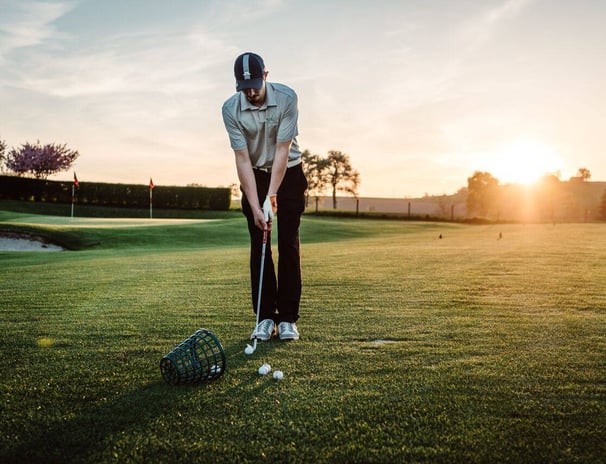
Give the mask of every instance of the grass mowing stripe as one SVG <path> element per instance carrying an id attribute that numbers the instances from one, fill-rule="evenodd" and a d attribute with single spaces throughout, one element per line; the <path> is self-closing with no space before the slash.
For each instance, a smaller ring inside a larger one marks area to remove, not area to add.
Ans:
<path id="1" fill-rule="evenodd" d="M 6 303 L 0 311 L 2 353 L 10 353 L 1 389 L 3 398 L 0 433 L 8 438 L 0 451 L 1 461 L 124 462 L 191 462 L 202 458 L 220 462 L 286 461 L 291 462 L 498 461 L 551 462 L 598 461 L 605 453 L 606 382 L 605 251 L 602 225 L 531 226 L 472 226 L 305 218 L 302 230 L 304 291 L 299 343 L 262 342 L 252 358 L 242 352 L 254 321 L 249 301 L 246 238 L 218 240 L 206 248 L 184 238 L 214 233 L 205 226 L 148 230 L 148 243 L 133 248 L 118 230 L 115 245 L 77 252 L 45 254 L 0 254 L 10 265 L 0 267 L 0 295 Z M 228 372 L 219 382 L 201 387 L 174 388 L 163 384 L 157 367 L 160 357 L 201 325 L 218 334 L 228 355 Z M 286 373 L 281 383 L 257 376 L 256 370 L 263 360 Z M 219 236 L 242 226 L 236 219 L 227 221 Z M 170 241 L 170 234 L 183 235 L 179 246 Z"/>

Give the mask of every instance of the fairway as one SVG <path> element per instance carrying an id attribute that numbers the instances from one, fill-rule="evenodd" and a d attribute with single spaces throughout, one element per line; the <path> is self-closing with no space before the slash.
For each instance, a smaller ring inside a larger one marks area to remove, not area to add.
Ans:
<path id="1" fill-rule="evenodd" d="M 243 216 L 211 221 L 165 222 L 156 224 L 103 222 L 102 227 L 57 222 L 51 216 L 0 214 L 0 226 L 37 228 L 75 245 L 76 250 L 54 253 L 0 252 L 0 343 L 3 359 L 0 462 L 327 462 L 602 462 L 606 451 L 606 226 L 602 224 L 472 225 L 304 217 L 301 232 L 304 282 L 299 342 L 261 342 L 252 357 L 243 353 L 254 323 L 249 292 L 247 232 Z M 215 382 L 197 386 L 169 386 L 161 379 L 159 359 L 202 326 L 220 338 L 227 360 L 227 372 Z M 282 381 L 258 375 L 257 369 L 265 362 L 285 373 Z"/>

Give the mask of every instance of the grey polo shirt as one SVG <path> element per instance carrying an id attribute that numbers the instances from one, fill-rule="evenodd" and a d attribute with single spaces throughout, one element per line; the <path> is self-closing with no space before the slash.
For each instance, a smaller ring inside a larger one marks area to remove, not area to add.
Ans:
<path id="1" fill-rule="evenodd" d="M 298 118 L 297 95 L 293 90 L 282 84 L 266 82 L 266 102 L 260 107 L 250 104 L 242 92 L 235 94 L 226 101 L 222 108 L 223 120 L 230 139 L 231 148 L 235 150 L 248 149 L 253 167 L 267 169 L 271 169 L 275 155 L 276 143 L 292 141 L 288 161 L 288 167 L 292 167 L 301 163 L 301 153 L 296 140 L 298 133 L 297 122 Z"/>

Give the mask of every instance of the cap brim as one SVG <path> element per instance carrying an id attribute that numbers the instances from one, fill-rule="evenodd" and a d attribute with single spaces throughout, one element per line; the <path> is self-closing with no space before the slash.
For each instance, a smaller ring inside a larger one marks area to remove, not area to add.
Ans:
<path id="1" fill-rule="evenodd" d="M 262 88 L 264 78 L 258 78 L 256 79 L 237 80 L 237 83 L 236 87 L 237 91 L 240 91 L 248 89 L 253 89 L 258 90 Z"/>

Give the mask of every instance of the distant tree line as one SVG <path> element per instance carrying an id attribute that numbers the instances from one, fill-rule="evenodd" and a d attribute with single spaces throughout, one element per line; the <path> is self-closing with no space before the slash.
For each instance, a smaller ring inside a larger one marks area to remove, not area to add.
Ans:
<path id="1" fill-rule="evenodd" d="M 557 174 L 545 175 L 532 190 L 520 185 L 514 184 L 501 185 L 498 179 L 488 172 L 477 171 L 467 179 L 467 198 L 466 203 L 468 215 L 500 219 L 515 216 L 522 218 L 531 216 L 546 220 L 555 220 L 558 211 L 567 216 L 591 215 L 596 218 L 606 220 L 606 190 L 602 193 L 601 202 L 597 207 L 590 205 L 582 188 L 592 177 L 589 169 L 582 167 L 578 169 L 576 178 L 567 183 L 561 182 Z M 28 175 L 40 180 L 45 180 L 51 175 L 69 169 L 79 156 L 78 151 L 70 149 L 64 144 L 42 144 L 38 141 L 34 144 L 27 142 L 19 147 L 9 149 L 5 141 L 0 139 L 0 172 L 13 172 L 19 176 Z M 323 157 L 306 150 L 302 154 L 304 171 L 309 183 L 306 200 L 308 205 L 310 197 L 320 198 L 327 192 L 331 193 L 333 210 L 337 208 L 337 192 L 343 192 L 357 197 L 361 174 L 353 168 L 349 156 L 341 151 L 331 150 Z"/>
<path id="2" fill-rule="evenodd" d="M 306 149 L 302 154 L 303 168 L 308 181 L 308 189 L 306 195 L 306 202 L 308 205 L 310 197 L 320 198 L 326 191 L 330 191 L 332 198 L 333 209 L 337 209 L 337 192 L 344 192 L 357 198 L 357 192 L 360 182 L 360 177 L 359 172 L 354 169 L 348 155 L 340 151 L 330 150 L 326 157 L 311 153 Z"/>
<path id="3" fill-rule="evenodd" d="M 558 174 L 549 174 L 544 176 L 532 187 L 515 184 L 502 185 L 497 178 L 487 172 L 476 171 L 472 176 L 467 179 L 467 198 L 466 203 L 468 216 L 472 216 L 496 219 L 510 219 L 514 218 L 522 220 L 531 218 L 540 220 L 555 221 L 559 218 L 594 219 L 606 219 L 606 189 L 602 195 L 600 205 L 595 204 L 595 192 L 588 181 L 592 177 L 589 169 L 583 167 L 578 169 L 577 176 L 566 182 L 561 181 Z"/>
<path id="4" fill-rule="evenodd" d="M 74 188 L 76 204 L 130 208 L 145 208 L 150 206 L 150 186 L 143 184 L 123 184 L 88 182 L 78 182 L 77 188 L 72 181 L 54 181 L 24 177 L 0 175 L 0 199 L 66 204 L 72 202 L 72 192 Z M 153 208 L 172 209 L 196 209 L 229 210 L 231 201 L 231 193 L 229 188 L 190 187 L 173 186 L 153 186 Z"/>

